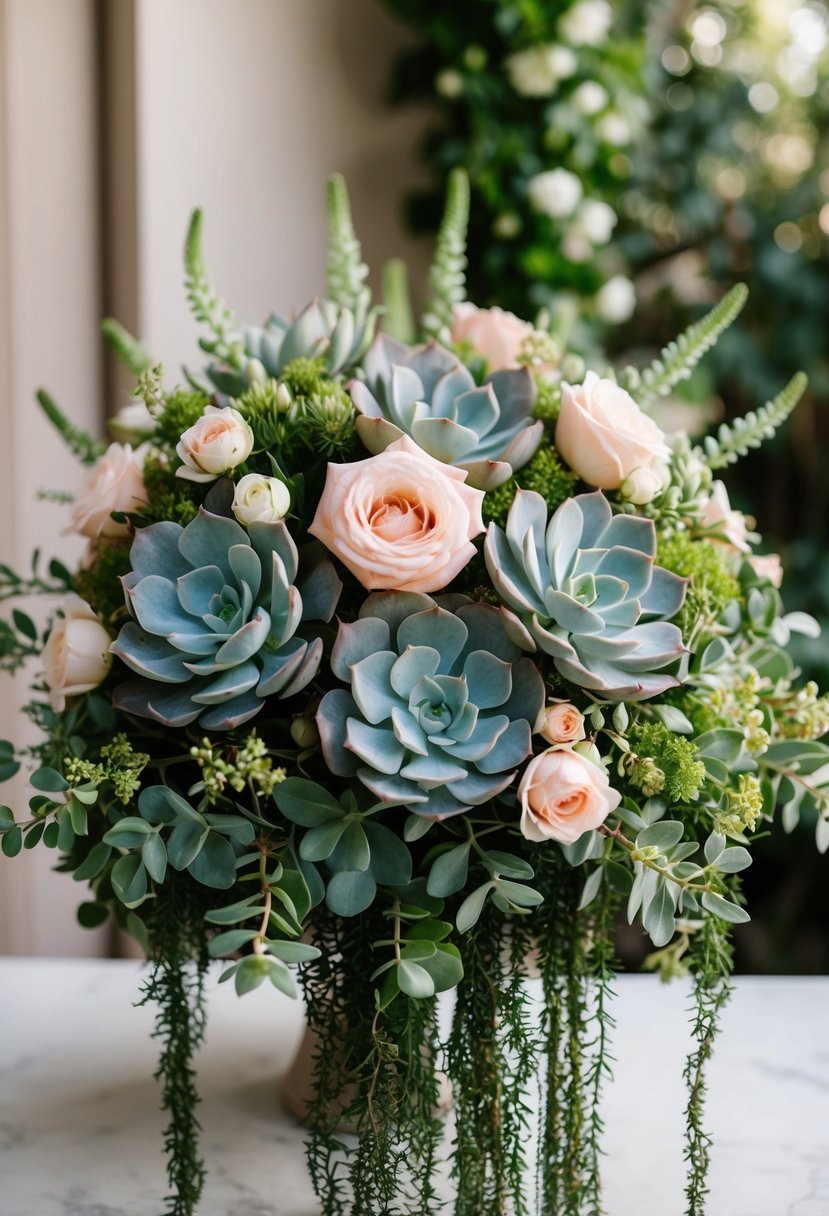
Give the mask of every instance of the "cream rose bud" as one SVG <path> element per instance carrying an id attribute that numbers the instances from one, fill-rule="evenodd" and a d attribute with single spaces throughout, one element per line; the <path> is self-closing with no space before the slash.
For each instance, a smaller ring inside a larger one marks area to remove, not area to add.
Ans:
<path id="1" fill-rule="evenodd" d="M 485 358 L 489 373 L 519 367 L 518 358 L 525 343 L 535 332 L 532 325 L 511 313 L 496 307 L 481 309 L 470 303 L 462 303 L 454 307 L 451 334 L 453 343 L 468 343 L 476 353 Z"/>
<path id="2" fill-rule="evenodd" d="M 564 844 L 572 844 L 586 832 L 598 828 L 621 801 L 621 794 L 610 786 L 606 770 L 564 743 L 549 749 L 530 761 L 519 784 L 518 793 L 522 808 L 520 827 L 525 838 L 537 842 L 552 839 Z"/>
<path id="3" fill-rule="evenodd" d="M 766 555 L 754 555 L 749 557 L 748 561 L 758 578 L 764 579 L 771 583 L 776 589 L 781 587 L 783 579 L 783 571 L 781 559 L 779 554 L 768 554 Z"/>
<path id="4" fill-rule="evenodd" d="M 240 465 L 249 457 L 253 448 L 253 434 L 249 425 L 238 411 L 231 407 L 207 406 L 201 418 L 183 434 L 175 450 L 183 464 L 176 470 L 176 476 L 198 482 L 206 482 L 214 480 Z"/>
<path id="5" fill-rule="evenodd" d="M 346 464 L 329 464 L 322 497 L 309 531 L 343 562 L 367 590 L 401 590 L 427 593 L 445 588 L 476 553 L 472 539 L 485 531 L 481 511 L 484 493 L 465 484 L 466 471 L 439 462 L 419 448 L 408 436 L 403 436 L 380 454 L 362 461 Z"/>
<path id="6" fill-rule="evenodd" d="M 56 714 L 64 711 L 66 698 L 90 691 L 99 685 L 108 672 L 112 660 L 109 651 L 111 638 L 90 606 L 77 596 L 69 595 L 62 606 L 63 615 L 55 620 L 44 647 L 41 659 L 52 706 Z"/>
<path id="7" fill-rule="evenodd" d="M 719 542 L 731 550 L 746 553 L 750 551 L 748 540 L 748 527 L 745 515 L 741 512 L 732 508 L 727 489 L 722 481 L 717 480 L 711 484 L 710 495 L 700 520 L 702 527 L 718 534 L 710 538 Z"/>
<path id="8" fill-rule="evenodd" d="M 575 706 L 568 702 L 561 702 L 549 706 L 544 713 L 543 722 L 538 732 L 548 742 L 552 744 L 573 743 L 582 740 L 586 737 L 583 714 Z"/>
<path id="9" fill-rule="evenodd" d="M 111 519 L 112 512 L 133 512 L 148 503 L 143 477 L 143 469 L 146 445 L 133 450 L 132 446 L 113 443 L 95 464 L 73 503 L 70 529 L 94 540 L 102 536 L 110 538 L 122 537 L 129 534 L 129 525 Z"/>
<path id="10" fill-rule="evenodd" d="M 591 370 L 579 387 L 563 383 L 560 414 L 556 425 L 555 444 L 561 456 L 585 483 L 606 490 L 618 489 L 633 471 L 667 464 L 671 454 L 660 428 L 641 411 L 630 395 L 612 380 L 601 378 Z"/>
<path id="11" fill-rule="evenodd" d="M 623 498 L 635 505 L 645 505 L 649 503 L 669 484 L 670 476 L 667 466 L 657 462 L 651 467 L 639 467 L 631 471 L 620 486 L 620 493 Z"/>
<path id="12" fill-rule="evenodd" d="M 235 487 L 232 508 L 234 514 L 239 522 L 245 526 L 257 522 L 274 522 L 281 519 L 288 513 L 291 503 L 290 492 L 285 484 L 277 478 L 251 473 L 241 478 Z"/>

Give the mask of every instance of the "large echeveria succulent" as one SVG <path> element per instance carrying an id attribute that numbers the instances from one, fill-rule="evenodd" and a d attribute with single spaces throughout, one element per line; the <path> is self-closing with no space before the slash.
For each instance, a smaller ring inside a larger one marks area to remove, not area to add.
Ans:
<path id="1" fill-rule="evenodd" d="M 328 691 L 319 707 L 317 718 L 326 765 L 336 776 L 356 777 L 384 803 L 402 805 L 423 816 L 445 817 L 484 803 L 511 784 L 517 768 L 530 753 L 532 731 L 544 702 L 544 684 L 536 667 L 507 636 L 501 609 L 460 599 L 451 601 L 457 610 L 449 612 L 424 595 L 386 591 L 369 597 L 354 624 L 341 624 L 331 658 L 333 672 L 351 688 Z"/>
<path id="2" fill-rule="evenodd" d="M 385 335 L 378 336 L 364 358 L 365 382 L 354 380 L 349 389 L 358 412 L 357 431 L 369 451 L 376 455 L 406 433 L 433 458 L 468 471 L 468 484 L 486 491 L 500 485 L 530 460 L 542 440 L 543 424 L 530 419 L 535 390 L 533 378 L 527 368 L 497 371 L 478 387 L 469 371 L 452 353 L 434 342 L 413 349 Z"/>
<path id="3" fill-rule="evenodd" d="M 253 523 L 247 531 L 233 520 L 202 510 L 186 528 L 166 520 L 136 532 L 131 551 L 132 572 L 123 579 L 127 603 L 133 619 L 123 626 L 111 650 L 140 677 L 117 686 L 112 700 L 117 709 L 179 728 L 197 719 L 203 729 L 227 730 L 255 716 L 269 696 L 285 698 L 302 689 L 318 671 L 323 641 L 296 636 L 301 620 L 330 620 L 339 596 L 340 582 L 326 557 L 313 564 L 301 589 L 297 588 L 298 552 L 283 522 Z"/>
<path id="4" fill-rule="evenodd" d="M 551 656 L 562 677 L 609 700 L 644 700 L 678 684 L 676 676 L 665 671 L 685 654 L 680 630 L 668 621 L 683 604 L 686 581 L 654 564 L 656 537 L 653 521 L 627 515 L 613 515 L 609 503 L 600 491 L 575 497 L 562 504 L 548 522 L 547 505 L 538 493 L 519 490 L 508 515 L 505 532 L 491 523 L 485 543 L 486 562 L 492 581 L 503 601 L 513 613 L 513 638 L 529 650 L 539 648 Z"/>
<path id="5" fill-rule="evenodd" d="M 204 370 L 213 386 L 223 394 L 238 397 L 256 380 L 268 377 L 278 378 L 289 363 L 296 358 L 321 359 L 325 373 L 333 375 L 357 363 L 371 342 L 375 332 L 377 311 L 370 307 L 370 294 L 366 292 L 360 296 L 354 309 L 337 305 L 328 299 L 316 299 L 306 306 L 292 322 L 287 322 L 273 313 L 263 327 L 244 326 L 241 331 L 235 367 L 229 363 L 212 363 Z"/>

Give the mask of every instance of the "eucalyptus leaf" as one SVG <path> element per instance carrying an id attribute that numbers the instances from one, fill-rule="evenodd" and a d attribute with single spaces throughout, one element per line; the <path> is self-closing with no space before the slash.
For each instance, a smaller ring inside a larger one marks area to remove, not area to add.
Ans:
<path id="1" fill-rule="evenodd" d="M 751 855 L 747 849 L 741 846 L 731 846 L 721 853 L 716 862 L 717 868 L 724 873 L 737 873 L 747 868 L 752 862 Z"/>
<path id="2" fill-rule="evenodd" d="M 197 856 L 208 837 L 208 829 L 195 822 L 180 822 L 173 829 L 167 841 L 167 852 L 170 865 L 178 871 L 185 870 Z"/>
<path id="3" fill-rule="evenodd" d="M 435 995 L 435 986 L 434 981 L 428 971 L 417 963 L 403 960 L 397 968 L 397 980 L 400 990 L 407 995 L 416 999 L 425 999 Z"/>
<path id="4" fill-rule="evenodd" d="M 368 840 L 362 824 L 359 820 L 350 821 L 340 835 L 336 847 L 328 857 L 328 864 L 333 871 L 364 871 L 368 869 L 371 859 L 371 852 Z M 321 833 L 328 830 L 323 826 L 308 833 L 309 838 L 315 832 Z M 322 859 L 311 855 L 310 860 Z"/>
<path id="5" fill-rule="evenodd" d="M 114 892 L 120 901 L 128 908 L 134 908 L 140 905 L 147 896 L 147 872 L 141 859 L 136 853 L 120 857 L 111 870 L 111 881 Z"/>
<path id="6" fill-rule="evenodd" d="M 716 893 L 707 891 L 702 894 L 701 901 L 703 908 L 724 920 L 730 923 L 736 924 L 747 923 L 750 919 L 749 914 L 742 908 Z"/>
<path id="7" fill-rule="evenodd" d="M 82 862 L 73 872 L 73 879 L 77 881 L 88 881 L 98 876 L 104 868 L 112 854 L 112 849 L 106 842 L 100 841 L 94 845 Z"/>
<path id="8" fill-rule="evenodd" d="M 654 945 L 658 948 L 668 944 L 675 932 L 674 904 L 667 884 L 663 878 L 658 884 L 652 896 L 643 910 L 643 924 Z"/>
<path id="9" fill-rule="evenodd" d="M 368 908 L 373 901 L 376 893 L 376 883 L 370 871 L 358 871 L 354 872 L 342 871 L 332 876 L 328 883 L 326 893 L 326 903 L 329 909 L 337 915 L 346 916 L 354 916 Z"/>
<path id="10" fill-rule="evenodd" d="M 345 817 L 327 821 L 315 827 L 311 827 L 301 840 L 299 848 L 300 857 L 307 861 L 316 862 L 329 858 L 334 851 L 349 824 Z"/>
<path id="11" fill-rule="evenodd" d="M 163 884 L 167 869 L 167 851 L 163 841 L 158 833 L 152 833 L 145 841 L 141 850 L 141 856 L 148 873 L 153 881 L 158 884 Z"/>
<path id="12" fill-rule="evenodd" d="M 364 821 L 363 827 L 371 849 L 371 871 L 377 883 L 387 886 L 404 886 L 411 880 L 412 870 L 412 858 L 409 849 L 396 833 L 374 820 Z"/>
<path id="13" fill-rule="evenodd" d="M 494 882 L 490 881 L 483 884 L 471 892 L 465 899 L 458 910 L 456 917 L 456 925 L 458 932 L 465 933 L 476 924 L 479 918 L 488 894 L 494 888 Z"/>
<path id="14" fill-rule="evenodd" d="M 243 946 L 256 938 L 259 930 L 255 929 L 237 929 L 225 931 L 212 938 L 209 944 L 209 953 L 211 957 L 216 958 L 235 952 Z"/>
<path id="15" fill-rule="evenodd" d="M 198 882 L 211 888 L 224 889 L 233 886 L 236 876 L 236 854 L 231 844 L 223 837 L 214 832 L 209 832 L 203 842 L 201 849 L 187 867 L 188 873 Z"/>
<path id="16" fill-rule="evenodd" d="M 278 784 L 274 792 L 274 799 L 278 808 L 287 818 L 301 826 L 312 828 L 317 827 L 333 818 L 341 818 L 344 813 L 336 799 L 322 786 L 305 778 L 291 777 Z"/>
<path id="17" fill-rule="evenodd" d="M 427 892 L 432 896 L 445 897 L 462 889 L 467 881 L 469 858 L 471 846 L 468 841 L 454 847 L 438 856 L 432 864 L 427 881 Z"/>
<path id="18" fill-rule="evenodd" d="M 30 785 L 35 789 L 42 792 L 63 792 L 69 788 L 68 783 L 62 775 L 54 769 L 49 767 L 42 767 L 31 774 L 29 781 Z"/>
<path id="19" fill-rule="evenodd" d="M 600 866 L 593 871 L 586 881 L 583 889 L 578 906 L 579 911 L 587 907 L 597 896 L 602 884 L 604 876 L 604 867 Z"/>

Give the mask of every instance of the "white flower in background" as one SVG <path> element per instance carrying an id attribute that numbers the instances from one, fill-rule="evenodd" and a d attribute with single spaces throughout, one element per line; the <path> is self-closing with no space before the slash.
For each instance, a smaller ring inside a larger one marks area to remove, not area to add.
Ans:
<path id="1" fill-rule="evenodd" d="M 550 96 L 555 92 L 560 81 L 574 75 L 578 66 L 576 57 L 570 48 L 552 44 L 529 47 L 510 56 L 505 61 L 506 70 L 513 88 L 523 96 L 539 97 Z"/>
<path id="2" fill-rule="evenodd" d="M 44 647 L 41 659 L 53 709 L 57 714 L 64 711 L 66 698 L 90 691 L 99 685 L 109 670 L 112 660 L 109 650 L 111 642 L 110 636 L 91 607 L 75 594 L 68 596 L 62 606 L 62 615 L 55 620 Z"/>
<path id="3" fill-rule="evenodd" d="M 463 93 L 464 86 L 463 75 L 454 69 L 445 69 L 437 74 L 435 81 L 435 87 L 438 94 L 448 99 L 455 99 Z"/>
<path id="4" fill-rule="evenodd" d="M 613 18 L 613 10 L 608 0 L 580 0 L 563 14 L 558 23 L 558 31 L 563 40 L 574 45 L 596 46 L 604 42 L 608 35 Z"/>
<path id="5" fill-rule="evenodd" d="M 509 212 L 505 212 L 498 216 L 493 224 L 493 234 L 497 237 L 503 239 L 512 239 L 517 236 L 521 229 L 521 220 L 517 214 Z"/>
<path id="6" fill-rule="evenodd" d="M 244 525 L 260 522 L 270 523 L 280 520 L 288 513 L 291 503 L 290 492 L 285 484 L 277 478 L 252 473 L 243 476 L 235 486 L 232 510 L 238 521 Z"/>
<path id="7" fill-rule="evenodd" d="M 577 215 L 577 223 L 588 239 L 594 245 L 604 245 L 610 240 L 614 229 L 618 222 L 618 217 L 613 208 L 603 201 L 594 199 L 587 199 L 582 204 Z"/>
<path id="8" fill-rule="evenodd" d="M 628 320 L 633 314 L 636 304 L 635 288 L 631 280 L 624 275 L 616 275 L 609 279 L 598 292 L 595 299 L 597 313 L 604 321 L 614 324 L 620 324 Z"/>
<path id="9" fill-rule="evenodd" d="M 109 430 L 115 439 L 122 443 L 137 443 L 151 436 L 156 428 L 156 421 L 143 401 L 133 401 L 121 408 L 114 417 L 109 420 L 107 424 Z"/>
<path id="10" fill-rule="evenodd" d="M 536 210 L 556 219 L 567 218 L 573 214 L 581 199 L 583 191 L 582 183 L 574 173 L 562 168 L 541 172 L 530 179 L 528 191 L 531 204 Z"/>
<path id="11" fill-rule="evenodd" d="M 593 253 L 593 246 L 581 227 L 577 222 L 569 226 L 562 241 L 562 251 L 569 262 L 577 264 L 581 264 L 589 260 Z"/>
<path id="12" fill-rule="evenodd" d="M 596 125 L 597 133 L 602 140 L 610 145 L 622 147 L 626 146 L 632 141 L 632 131 L 628 120 L 617 111 L 611 111 L 601 116 Z"/>
<path id="13" fill-rule="evenodd" d="M 571 98 L 572 105 L 582 114 L 586 116 L 592 116 L 599 113 L 608 104 L 609 98 L 608 94 L 602 85 L 593 80 L 585 80 L 574 91 Z"/>

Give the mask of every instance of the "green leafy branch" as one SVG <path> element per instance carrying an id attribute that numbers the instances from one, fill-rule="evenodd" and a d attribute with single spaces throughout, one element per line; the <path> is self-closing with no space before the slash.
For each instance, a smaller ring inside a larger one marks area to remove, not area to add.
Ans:
<path id="1" fill-rule="evenodd" d="M 209 327 L 214 339 L 201 339 L 200 344 L 204 350 L 229 363 L 234 367 L 240 367 L 243 351 L 235 316 L 222 299 L 212 284 L 202 251 L 202 230 L 203 216 L 200 209 L 196 209 L 192 214 L 186 238 L 184 254 L 186 295 L 195 319 Z"/>
<path id="2" fill-rule="evenodd" d="M 697 449 L 698 454 L 713 471 L 734 463 L 751 449 L 757 448 L 765 440 L 770 439 L 791 414 L 807 388 L 808 379 L 804 372 L 797 372 L 777 396 L 756 411 L 752 411 L 730 424 L 723 423 L 718 429 L 716 437 L 709 436 L 704 439 L 702 449 Z"/>
<path id="3" fill-rule="evenodd" d="M 628 388 L 638 388 L 637 402 L 643 407 L 662 396 L 666 396 L 676 384 L 688 378 L 705 353 L 713 347 L 723 332 L 733 323 L 746 302 L 748 291 L 744 284 L 735 284 L 704 318 L 688 327 L 680 336 L 665 347 L 658 358 L 640 373 L 631 368 L 627 374 Z"/>
<path id="4" fill-rule="evenodd" d="M 338 173 L 328 178 L 327 189 L 328 242 L 327 287 L 329 298 L 338 305 L 356 311 L 361 302 L 365 305 L 368 290 L 365 284 L 369 269 L 362 260 L 360 243 L 353 228 L 349 197 L 345 179 Z"/>
<path id="5" fill-rule="evenodd" d="M 430 298 L 427 310 L 422 319 L 422 327 L 425 333 L 442 341 L 448 340 L 455 306 L 465 301 L 466 244 L 470 205 L 470 192 L 468 176 L 462 168 L 456 168 L 450 173 L 443 217 L 438 234 L 434 258 L 429 274 Z"/>
<path id="6" fill-rule="evenodd" d="M 41 556 L 39 549 L 32 554 L 31 575 L 27 577 L 21 576 L 5 563 L 0 563 L 0 602 L 10 599 L 42 594 L 55 595 L 63 594 L 72 589 L 73 581 L 71 574 L 64 564 L 57 559 L 51 559 L 48 568 L 48 579 L 39 572 Z M 32 622 L 24 623 L 24 614 L 20 614 L 19 618 L 15 618 L 17 627 L 32 640 L 36 637 Z"/>
<path id="7" fill-rule="evenodd" d="M 85 430 L 74 425 L 58 406 L 54 400 L 46 390 L 41 388 L 36 392 L 36 399 L 43 412 L 58 432 L 70 450 L 85 464 L 94 464 L 106 450 L 106 445 L 97 440 Z"/>

